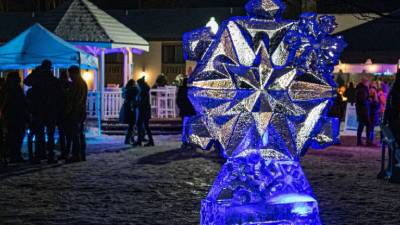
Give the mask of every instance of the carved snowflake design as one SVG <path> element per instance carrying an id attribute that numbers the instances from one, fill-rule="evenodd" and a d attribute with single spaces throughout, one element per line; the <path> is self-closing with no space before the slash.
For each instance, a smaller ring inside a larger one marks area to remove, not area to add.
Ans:
<path id="1" fill-rule="evenodd" d="M 184 39 L 187 59 L 195 60 L 199 63 L 190 78 L 190 91 L 189 96 L 199 115 L 191 119 L 188 129 L 190 141 L 206 149 L 215 143 L 222 148 L 227 157 L 241 157 L 250 149 L 262 150 L 265 159 L 295 160 L 311 146 L 316 147 L 335 142 L 335 132 L 334 120 L 324 117 L 335 93 L 331 74 L 323 74 L 318 71 L 304 71 L 298 64 L 297 56 L 302 54 L 301 44 L 294 45 L 288 42 L 288 34 L 293 35 L 301 27 L 297 21 L 285 21 L 280 18 L 283 7 L 278 0 L 253 0 L 247 6 L 249 17 L 235 17 L 223 23 L 215 36 L 206 28 L 187 34 Z"/>

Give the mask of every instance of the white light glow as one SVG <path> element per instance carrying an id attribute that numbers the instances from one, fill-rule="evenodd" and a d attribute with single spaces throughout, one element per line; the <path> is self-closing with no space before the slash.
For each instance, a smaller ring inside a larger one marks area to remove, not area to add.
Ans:
<path id="1" fill-rule="evenodd" d="M 86 71 L 82 74 L 82 78 L 88 83 L 89 83 L 93 80 L 93 76 L 92 73 L 88 72 L 90 71 Z"/>
<path id="2" fill-rule="evenodd" d="M 216 34 L 218 31 L 219 30 L 219 26 L 217 22 L 216 21 L 215 17 L 211 17 L 209 22 L 206 24 L 206 28 L 207 27 L 211 28 L 211 32 L 214 34 Z"/>
<path id="3" fill-rule="evenodd" d="M 313 208 L 309 206 L 308 206 L 305 204 L 300 204 L 296 205 L 292 210 L 291 213 L 296 214 L 302 216 L 306 216 L 312 213 L 313 213 Z"/>
<path id="4" fill-rule="evenodd" d="M 298 194 L 282 194 L 284 195 L 279 195 L 269 200 L 268 202 L 274 204 L 283 204 L 296 203 L 315 202 L 316 202 L 316 200 L 310 196 L 306 195 Z"/>
<path id="5" fill-rule="evenodd" d="M 148 76 L 147 72 L 141 72 L 140 77 L 142 78 L 143 76 L 146 82 L 148 78 L 147 74 Z"/>

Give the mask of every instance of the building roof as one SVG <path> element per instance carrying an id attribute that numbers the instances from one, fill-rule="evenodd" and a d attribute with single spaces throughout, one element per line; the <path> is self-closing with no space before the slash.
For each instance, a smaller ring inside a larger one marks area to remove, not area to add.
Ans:
<path id="1" fill-rule="evenodd" d="M 339 34 L 344 36 L 345 40 L 348 44 L 348 47 L 346 48 L 342 57 L 342 61 L 346 63 L 365 63 L 369 58 L 375 63 L 379 63 L 398 64 L 400 57 L 400 19 L 395 20 L 383 17 L 339 33 Z M 398 10 L 390 15 L 394 17 L 400 17 L 400 10 Z"/>
<path id="2" fill-rule="evenodd" d="M 111 43 L 112 47 L 134 47 L 143 50 L 148 50 L 148 42 L 125 25 L 114 18 L 99 8 L 88 0 L 74 0 L 72 1 L 68 1 L 64 4 L 56 9 L 47 13 L 38 19 L 41 24 L 59 36 L 68 41 L 73 42 L 83 42 L 88 44 L 93 43 Z"/>
<path id="3" fill-rule="evenodd" d="M 329 14 L 335 16 L 337 25 L 336 30 L 335 28 L 334 34 L 340 33 L 351 29 L 379 18 L 381 17 L 377 15 L 370 13 L 366 13 L 365 12 L 364 17 L 362 17 L 356 14 Z"/>

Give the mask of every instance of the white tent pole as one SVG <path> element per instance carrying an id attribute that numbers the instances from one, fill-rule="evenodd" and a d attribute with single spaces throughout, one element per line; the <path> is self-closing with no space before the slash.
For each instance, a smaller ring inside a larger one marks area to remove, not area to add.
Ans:
<path id="1" fill-rule="evenodd" d="M 99 88 L 101 95 L 100 95 L 102 99 L 101 104 L 102 102 L 101 113 L 101 119 L 103 120 L 105 117 L 105 106 L 104 102 L 105 84 L 105 51 L 106 50 L 102 49 L 100 58 L 101 62 L 100 80 L 100 86 Z"/>
<path id="2" fill-rule="evenodd" d="M 98 69 L 96 70 L 94 70 L 94 74 L 93 89 L 94 91 L 98 92 L 98 86 L 99 86 L 98 84 L 99 80 L 98 78 L 99 74 Z"/>
<path id="3" fill-rule="evenodd" d="M 133 60 L 133 56 L 132 49 L 130 48 L 128 48 L 128 79 L 132 79 L 130 78 L 134 79 L 133 71 L 134 71 L 133 67 L 134 65 Z"/>
<path id="4" fill-rule="evenodd" d="M 128 82 L 130 78 L 129 75 L 129 50 L 127 49 L 123 49 L 123 70 L 124 68 L 123 73 L 123 86 L 125 86 Z"/>
<path id="5" fill-rule="evenodd" d="M 105 107 L 104 100 L 105 78 L 105 53 L 104 49 L 101 49 L 100 56 L 100 61 L 99 66 L 100 66 L 98 75 L 98 105 L 98 118 L 99 134 L 100 136 L 102 132 L 101 129 L 101 125 L 103 118 L 104 120 Z"/>
<path id="6" fill-rule="evenodd" d="M 54 73 L 55 73 L 55 77 L 58 78 L 60 77 L 60 69 L 59 68 L 55 68 Z"/>

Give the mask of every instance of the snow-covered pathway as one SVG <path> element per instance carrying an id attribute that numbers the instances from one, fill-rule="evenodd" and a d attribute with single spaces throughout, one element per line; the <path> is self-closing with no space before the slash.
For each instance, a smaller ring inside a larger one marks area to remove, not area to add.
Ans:
<path id="1" fill-rule="evenodd" d="M 158 147 L 129 149 L 119 144 L 122 138 L 108 138 L 90 141 L 88 162 L 66 165 L 61 163 L 54 166 L 18 166 L 0 174 L 0 224 L 46 225 L 59 224 L 94 224 L 98 225 L 120 224 L 151 225 L 155 224 L 182 225 L 199 224 L 199 202 L 205 196 L 220 167 L 215 154 L 183 153 L 179 149 L 179 137 L 170 136 L 166 137 L 158 137 Z M 324 224 L 364 224 L 379 225 L 400 224 L 400 185 L 387 184 L 375 179 L 379 166 L 379 149 L 357 148 L 344 145 L 319 152 L 313 152 L 303 159 L 304 168 L 320 201 L 321 214 Z"/>

